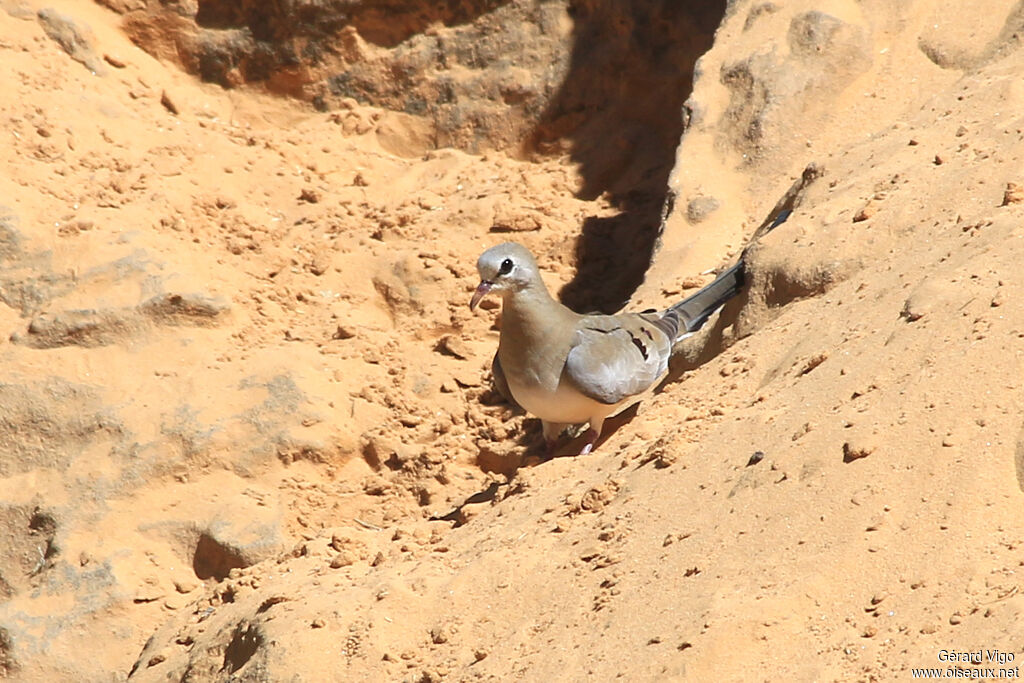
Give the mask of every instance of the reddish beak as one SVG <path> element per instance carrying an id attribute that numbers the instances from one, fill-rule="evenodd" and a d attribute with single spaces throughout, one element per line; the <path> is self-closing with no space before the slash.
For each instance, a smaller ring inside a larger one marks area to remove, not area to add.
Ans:
<path id="1" fill-rule="evenodd" d="M 492 282 L 484 280 L 478 286 L 474 293 L 470 303 L 470 311 L 474 310 L 482 299 L 486 296 L 493 286 Z"/>

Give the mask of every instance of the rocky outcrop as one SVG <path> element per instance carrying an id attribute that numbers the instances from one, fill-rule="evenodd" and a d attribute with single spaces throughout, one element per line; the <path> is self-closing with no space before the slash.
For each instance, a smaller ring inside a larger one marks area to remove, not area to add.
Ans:
<path id="1" fill-rule="evenodd" d="M 614 2 L 584 0 L 424 3 L 411 1 L 311 2 L 265 3 L 242 0 L 152 2 L 141 4 L 109 3 L 123 13 L 125 28 L 139 45 L 208 81 L 230 88 L 248 84 L 304 100 L 323 110 L 344 110 L 356 102 L 384 108 L 388 112 L 372 123 L 386 150 L 415 157 L 431 148 L 454 147 L 475 153 L 498 148 L 516 155 L 569 155 L 581 168 L 581 198 L 607 197 L 620 213 L 614 217 L 588 217 L 583 224 L 577 248 L 578 273 L 561 294 L 567 304 L 579 310 L 617 310 L 643 280 L 659 232 L 668 174 L 683 126 L 681 107 L 690 88 L 696 59 L 709 48 L 726 3 Z M 821 35 L 806 40 L 847 40 Z"/>

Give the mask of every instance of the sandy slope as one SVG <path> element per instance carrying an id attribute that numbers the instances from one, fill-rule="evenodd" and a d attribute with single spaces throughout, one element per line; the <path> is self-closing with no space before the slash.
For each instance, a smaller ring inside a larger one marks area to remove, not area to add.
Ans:
<path id="1" fill-rule="evenodd" d="M 24 680 L 254 680 L 778 680 L 906 680 L 911 667 L 940 666 L 938 651 L 1001 650 L 1021 660 L 1022 472 L 1021 448 L 1022 242 L 1024 102 L 1011 2 L 976 22 L 970 4 L 833 3 L 829 21 L 807 16 L 808 3 L 736 4 L 725 20 L 689 100 L 695 117 L 679 148 L 671 182 L 676 204 L 638 304 L 664 303 L 710 278 L 702 271 L 728 261 L 807 161 L 826 168 L 793 216 L 750 253 L 751 289 L 684 349 L 681 375 L 627 416 L 593 455 L 540 461 L 532 455 L 540 427 L 497 402 L 487 386 L 496 312 L 468 313 L 476 254 L 510 234 L 535 250 L 553 288 L 570 281 L 576 266 L 573 239 L 586 220 L 616 215 L 610 201 L 574 198 L 583 179 L 569 158 L 528 161 L 442 149 L 422 154 L 422 132 L 408 119 L 356 104 L 325 114 L 246 91 L 203 86 L 130 44 L 106 8 L 50 2 L 86 36 L 77 62 L 47 36 L 32 4 L 5 3 L 0 18 L 0 109 L 9 143 L 0 148 L 0 318 L 7 341 L 0 345 L 0 672 Z M 688 209 L 698 197 L 714 197 L 720 207 L 699 220 Z M 759 107 L 737 107 L 751 93 L 768 93 Z"/>

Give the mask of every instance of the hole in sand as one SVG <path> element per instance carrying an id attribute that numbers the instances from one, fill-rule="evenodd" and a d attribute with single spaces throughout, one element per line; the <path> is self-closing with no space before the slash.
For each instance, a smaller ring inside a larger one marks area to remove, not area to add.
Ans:
<path id="1" fill-rule="evenodd" d="M 221 543 L 204 533 L 199 536 L 193 559 L 193 568 L 197 578 L 204 580 L 212 578 L 220 582 L 227 577 L 231 569 L 244 567 L 248 564 L 241 558 L 237 552 Z"/>
<path id="2" fill-rule="evenodd" d="M 222 670 L 227 669 L 229 673 L 235 673 L 249 661 L 263 643 L 263 638 L 255 625 L 239 623 L 236 627 L 230 642 L 225 650 Z"/>

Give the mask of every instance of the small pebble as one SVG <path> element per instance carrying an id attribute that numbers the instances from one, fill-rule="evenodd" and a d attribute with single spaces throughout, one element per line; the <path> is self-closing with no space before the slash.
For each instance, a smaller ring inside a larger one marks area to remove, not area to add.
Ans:
<path id="1" fill-rule="evenodd" d="M 857 440 L 853 440 L 843 443 L 843 462 L 848 463 L 864 458 L 874 452 L 875 448 L 873 444 L 864 442 Z"/>
<path id="2" fill-rule="evenodd" d="M 1024 186 L 1014 182 L 1008 182 L 1005 189 L 1002 206 L 1024 202 Z"/>
<path id="3" fill-rule="evenodd" d="M 175 115 L 180 115 L 180 109 L 170 94 L 165 89 L 161 94 L 160 103 L 171 113 Z"/>
<path id="4" fill-rule="evenodd" d="M 854 216 L 852 220 L 854 222 L 861 222 L 869 219 L 878 212 L 878 207 L 870 201 L 869 203 L 859 210 Z"/>
<path id="5" fill-rule="evenodd" d="M 330 562 L 330 566 L 332 569 L 336 569 L 351 565 L 355 560 L 355 555 L 350 551 L 342 551 L 342 552 L 334 556 Z"/>

